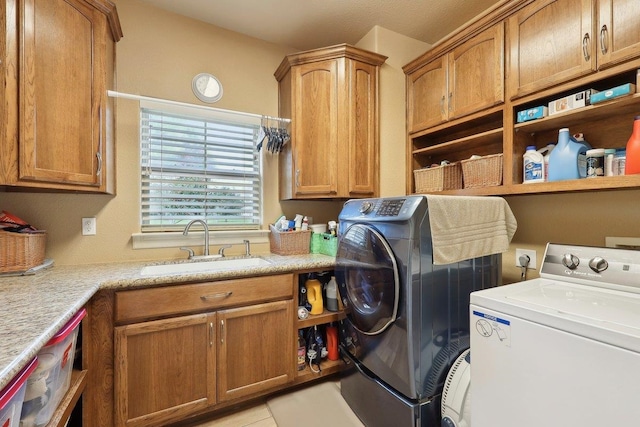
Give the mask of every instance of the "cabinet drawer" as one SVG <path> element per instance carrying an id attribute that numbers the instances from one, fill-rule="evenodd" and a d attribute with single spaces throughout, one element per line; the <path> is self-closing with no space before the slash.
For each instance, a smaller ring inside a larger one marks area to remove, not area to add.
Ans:
<path id="1" fill-rule="evenodd" d="M 293 298 L 293 274 L 267 276 L 183 285 L 177 285 L 148 289 L 141 289 L 117 292 L 115 299 L 115 322 L 123 323 L 180 314 L 200 312 L 235 306 Z"/>

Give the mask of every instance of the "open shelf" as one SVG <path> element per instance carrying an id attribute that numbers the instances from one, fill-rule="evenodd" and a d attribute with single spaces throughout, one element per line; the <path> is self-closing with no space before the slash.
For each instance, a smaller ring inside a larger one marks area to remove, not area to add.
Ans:
<path id="1" fill-rule="evenodd" d="M 295 380 L 295 384 L 301 383 L 333 374 L 341 371 L 345 363 L 340 359 L 333 361 L 326 359 L 321 362 L 320 368 L 320 372 L 312 372 L 308 364 L 307 364 L 304 370 L 297 371 L 297 374 Z"/>
<path id="2" fill-rule="evenodd" d="M 335 312 L 329 311 L 325 309 L 322 314 L 314 315 L 310 315 L 307 319 L 299 320 L 297 325 L 298 329 L 306 328 L 311 326 L 325 324 L 338 321 L 344 319 L 345 315 L 343 311 Z"/>

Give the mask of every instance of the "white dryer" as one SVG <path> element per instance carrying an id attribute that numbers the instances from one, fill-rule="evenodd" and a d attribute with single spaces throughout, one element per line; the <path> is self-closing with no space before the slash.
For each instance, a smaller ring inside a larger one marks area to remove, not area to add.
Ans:
<path id="1" fill-rule="evenodd" d="M 470 298 L 471 348 L 473 359 L 471 366 L 471 427 L 512 427 L 569 426 L 592 427 L 635 425 L 640 423 L 640 303 L 640 251 L 605 248 L 548 244 L 545 253 L 540 278 L 472 293 Z"/>

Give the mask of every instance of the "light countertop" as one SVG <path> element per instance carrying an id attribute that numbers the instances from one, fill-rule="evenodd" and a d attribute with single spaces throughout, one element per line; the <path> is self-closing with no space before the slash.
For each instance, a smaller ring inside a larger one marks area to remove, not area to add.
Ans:
<path id="1" fill-rule="evenodd" d="M 259 275 L 276 274 L 315 269 L 334 268 L 336 258 L 320 254 L 312 254 L 285 256 L 267 254 L 259 256 L 271 262 L 268 266 L 238 268 L 230 270 L 185 274 L 171 274 L 155 276 L 141 276 L 140 271 L 145 266 L 162 262 L 113 263 L 67 266 L 54 266 L 30 276 L 0 277 L 0 391 L 21 370 L 73 315 L 85 305 L 99 289 L 127 289 L 165 284 L 175 284 L 187 282 L 227 279 Z"/>

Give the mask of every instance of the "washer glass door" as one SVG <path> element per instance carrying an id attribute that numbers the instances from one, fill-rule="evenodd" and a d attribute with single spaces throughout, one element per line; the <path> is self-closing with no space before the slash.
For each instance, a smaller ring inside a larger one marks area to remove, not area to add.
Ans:
<path id="1" fill-rule="evenodd" d="M 340 294 L 345 306 L 345 312 L 354 327 L 361 332 L 368 335 L 373 335 L 381 333 L 396 320 L 398 308 L 399 290 L 399 276 L 397 263 L 389 245 L 381 234 L 374 228 L 365 224 L 354 224 L 347 229 L 340 239 L 336 259 L 336 276 L 339 281 Z"/>

